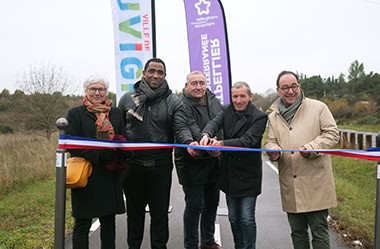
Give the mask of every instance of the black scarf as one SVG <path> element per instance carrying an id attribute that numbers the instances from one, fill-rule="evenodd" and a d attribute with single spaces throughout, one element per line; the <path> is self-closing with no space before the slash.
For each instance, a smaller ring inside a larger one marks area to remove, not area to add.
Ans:
<path id="1" fill-rule="evenodd" d="M 154 99 L 162 96 L 169 91 L 168 85 L 166 80 L 163 80 L 163 82 L 158 88 L 154 89 L 152 89 L 149 85 L 145 80 L 146 79 L 142 79 L 139 84 L 135 94 L 132 94 L 131 97 L 134 103 L 134 107 L 133 108 L 128 110 L 128 114 L 129 113 L 138 119 L 138 120 L 143 121 L 144 114 L 145 108 L 145 104 L 148 100 L 152 100 Z"/>

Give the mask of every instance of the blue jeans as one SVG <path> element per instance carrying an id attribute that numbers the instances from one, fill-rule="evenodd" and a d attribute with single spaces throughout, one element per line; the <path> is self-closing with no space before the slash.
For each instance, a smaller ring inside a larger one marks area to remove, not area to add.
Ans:
<path id="1" fill-rule="evenodd" d="M 201 245 L 210 245 L 215 243 L 214 235 L 215 229 L 215 223 L 217 208 L 219 201 L 219 190 L 217 187 L 215 182 L 211 183 L 199 185 L 183 185 L 183 190 L 185 194 L 185 200 L 186 204 L 183 217 L 184 225 L 184 245 L 185 249 L 199 249 L 199 236 L 198 229 L 200 222 L 201 238 Z"/>
<path id="2" fill-rule="evenodd" d="M 235 245 L 235 249 L 256 249 L 256 228 L 255 211 L 256 201 L 257 197 L 232 197 L 226 194 L 226 198 L 228 209 L 228 213 L 230 223 Z"/>

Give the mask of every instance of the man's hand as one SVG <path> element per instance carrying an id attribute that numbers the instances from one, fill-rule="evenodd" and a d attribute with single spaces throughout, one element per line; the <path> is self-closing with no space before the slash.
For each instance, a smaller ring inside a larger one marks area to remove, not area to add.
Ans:
<path id="1" fill-rule="evenodd" d="M 217 137 L 213 137 L 215 138 L 211 138 L 209 144 L 211 146 L 223 146 L 223 142 L 218 140 Z M 220 156 L 221 152 L 217 150 L 209 150 L 207 151 L 209 155 L 213 157 L 217 157 Z"/>
<path id="2" fill-rule="evenodd" d="M 207 146 L 209 143 L 210 139 L 209 135 L 205 134 L 204 134 L 201 139 L 199 143 L 201 146 Z"/>
<path id="3" fill-rule="evenodd" d="M 197 149 L 189 148 L 187 148 L 187 152 L 193 157 L 200 156 L 201 152 Z M 196 141 L 194 141 L 189 144 L 190 145 L 198 145 L 200 144 Z"/>
<path id="4" fill-rule="evenodd" d="M 210 144 L 208 145 L 215 146 L 223 146 L 223 141 L 217 139 L 217 137 L 212 138 L 210 140 Z"/>
<path id="5" fill-rule="evenodd" d="M 300 155 L 305 158 L 309 158 L 311 153 L 309 152 L 304 152 L 300 151 Z M 306 150 L 308 149 L 304 146 L 303 146 L 298 150 Z"/>
<path id="6" fill-rule="evenodd" d="M 280 158 L 280 152 L 276 152 L 272 151 L 274 152 L 266 152 L 266 153 L 268 156 L 270 161 L 278 161 Z M 271 150 L 280 150 L 282 149 L 278 146 L 277 147 L 273 147 L 269 149 Z"/>
<path id="7" fill-rule="evenodd" d="M 278 152 L 266 152 L 266 153 L 268 156 L 270 161 L 278 161 L 280 157 L 280 153 Z"/>

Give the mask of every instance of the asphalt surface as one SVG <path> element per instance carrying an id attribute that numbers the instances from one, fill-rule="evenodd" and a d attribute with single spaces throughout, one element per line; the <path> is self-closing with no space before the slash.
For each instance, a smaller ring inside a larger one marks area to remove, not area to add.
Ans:
<path id="1" fill-rule="evenodd" d="M 270 167 L 270 163 L 264 162 L 263 167 L 263 193 L 258 197 L 256 210 L 257 230 L 257 240 L 256 247 L 259 249 L 292 249 L 292 244 L 290 234 L 290 230 L 285 213 L 281 210 L 281 204 L 278 177 L 274 169 Z M 171 208 L 169 217 L 170 235 L 169 241 L 167 245 L 168 249 L 178 249 L 183 248 L 183 225 L 182 216 L 184 208 L 184 196 L 181 187 L 178 182 L 175 170 L 173 170 L 173 180 L 171 196 Z M 227 214 L 227 211 L 224 193 L 221 193 L 221 196 L 216 223 L 216 238 L 224 249 L 234 249 L 233 240 Z M 117 227 L 116 242 L 117 248 L 128 248 L 126 238 L 126 215 L 117 215 Z M 90 235 L 90 249 L 101 249 L 98 222 L 95 220 Z M 350 247 L 345 246 L 338 234 L 330 230 L 330 237 L 331 249 L 346 249 Z M 149 234 L 149 227 L 150 219 L 148 211 L 146 216 L 144 240 L 141 249 L 150 249 Z M 65 248 L 71 249 L 71 235 L 66 239 Z"/>

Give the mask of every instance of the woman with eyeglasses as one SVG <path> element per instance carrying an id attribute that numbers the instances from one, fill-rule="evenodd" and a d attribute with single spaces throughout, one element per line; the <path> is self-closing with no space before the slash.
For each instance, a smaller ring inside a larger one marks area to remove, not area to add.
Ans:
<path id="1" fill-rule="evenodd" d="M 88 159 L 92 165 L 92 172 L 85 187 L 71 190 L 72 215 L 75 220 L 72 239 L 73 249 L 85 249 L 89 248 L 89 232 L 93 218 L 99 218 L 100 224 L 100 228 L 101 248 L 111 249 L 115 248 L 115 215 L 124 213 L 125 209 L 121 181 L 121 170 L 125 169 L 125 158 L 130 153 L 109 149 L 98 150 L 90 149 L 71 149 L 69 151 L 72 157 L 82 157 Z M 125 140 L 126 133 L 122 117 L 119 109 L 112 107 L 112 100 L 107 98 L 109 84 L 107 80 L 103 77 L 95 75 L 88 78 L 83 84 L 85 94 L 82 105 L 73 108 L 69 110 L 67 117 L 69 124 L 65 134 L 74 136 L 107 140 Z"/>

